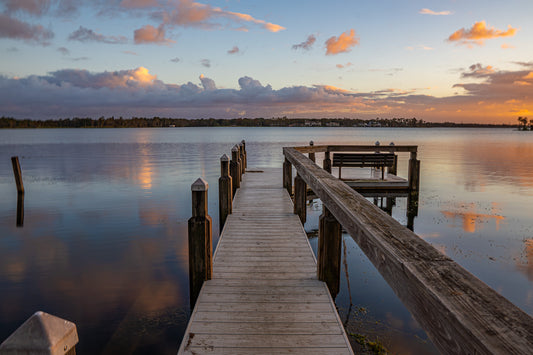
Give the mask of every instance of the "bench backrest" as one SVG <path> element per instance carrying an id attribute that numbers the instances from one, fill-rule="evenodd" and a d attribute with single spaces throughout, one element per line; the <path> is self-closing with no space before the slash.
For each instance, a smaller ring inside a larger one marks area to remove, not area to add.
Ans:
<path id="1" fill-rule="evenodd" d="M 333 159 L 332 166 L 337 167 L 392 167 L 394 164 L 395 154 L 391 153 L 333 153 Z"/>

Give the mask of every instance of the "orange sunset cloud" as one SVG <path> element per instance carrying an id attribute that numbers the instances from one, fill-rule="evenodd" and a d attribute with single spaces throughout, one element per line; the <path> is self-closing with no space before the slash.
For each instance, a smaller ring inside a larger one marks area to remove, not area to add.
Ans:
<path id="1" fill-rule="evenodd" d="M 469 29 L 461 28 L 448 37 L 448 41 L 453 42 L 458 42 L 461 44 L 465 44 L 470 45 L 475 44 L 482 45 L 486 39 L 490 39 L 500 37 L 508 37 L 516 35 L 517 28 L 513 28 L 509 24 L 507 31 L 498 30 L 493 27 L 487 28 L 485 21 L 481 21 L 476 23 Z"/>
<path id="2" fill-rule="evenodd" d="M 171 40 L 166 38 L 165 37 L 165 30 L 161 24 L 157 29 L 151 25 L 147 25 L 143 27 L 134 31 L 134 40 L 136 44 L 147 43 L 164 44 L 166 45 L 175 42 Z"/>
<path id="3" fill-rule="evenodd" d="M 349 34 L 346 32 L 342 33 L 338 38 L 334 36 L 330 37 L 326 42 L 327 51 L 325 55 L 333 55 L 345 52 L 349 52 L 355 45 L 359 44 L 359 38 L 355 37 L 355 33 L 354 29 L 351 29 Z"/>

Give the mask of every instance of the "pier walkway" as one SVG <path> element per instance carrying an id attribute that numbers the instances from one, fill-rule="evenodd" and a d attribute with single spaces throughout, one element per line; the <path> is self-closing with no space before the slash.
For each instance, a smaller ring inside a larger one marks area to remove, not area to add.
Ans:
<path id="1" fill-rule="evenodd" d="M 293 204 L 287 192 L 282 186 L 282 169 L 248 170 L 235 196 L 232 213 L 228 217 L 214 255 L 212 279 L 204 282 L 179 350 L 179 354 L 342 354 L 353 354 L 345 332 L 325 283 L 318 280 L 316 261 L 300 219 L 293 212 Z"/>

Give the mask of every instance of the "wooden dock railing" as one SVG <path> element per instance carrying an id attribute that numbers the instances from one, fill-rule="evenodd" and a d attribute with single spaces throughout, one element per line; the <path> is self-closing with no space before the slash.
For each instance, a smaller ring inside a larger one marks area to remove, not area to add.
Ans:
<path id="1" fill-rule="evenodd" d="M 325 152 L 324 167 L 331 169 L 330 151 L 373 151 L 377 147 L 367 146 L 314 146 L 305 147 L 287 147 L 283 149 L 285 160 L 283 167 L 283 186 L 292 193 L 292 166 L 296 169 L 299 188 L 295 189 L 295 207 L 308 185 L 322 201 L 325 210 L 320 221 L 320 228 L 334 228 L 330 237 L 327 231 L 319 235 L 318 269 L 319 278 L 327 282 L 330 289 L 338 287 L 338 275 L 335 281 L 335 265 L 340 257 L 338 238 L 338 223 L 349 233 L 432 340 L 441 352 L 448 354 L 524 354 L 533 352 L 533 321 L 531 317 L 470 273 L 374 205 L 347 185 L 317 165 L 302 153 Z M 409 168 L 410 188 L 417 193 L 419 181 L 418 174 L 420 165 L 416 158 L 416 146 L 379 146 L 380 151 L 410 152 L 411 156 Z M 331 270 L 320 270 L 325 267 Z"/>

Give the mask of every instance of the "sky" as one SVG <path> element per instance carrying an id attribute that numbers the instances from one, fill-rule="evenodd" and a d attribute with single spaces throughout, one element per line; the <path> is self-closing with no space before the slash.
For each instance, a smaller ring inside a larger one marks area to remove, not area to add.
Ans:
<path id="1" fill-rule="evenodd" d="M 358 1 L 354 0 L 305 1 L 297 0 L 206 0 L 199 2 L 185 0 L 0 0 L 0 116 L 37 119 L 110 116 L 121 117 L 227 118 L 246 117 L 332 118 L 341 117 L 366 119 L 400 117 L 469 123 L 516 123 L 519 116 L 533 116 L 533 0 L 443 0 L 439 1 L 397 0 Z"/>

